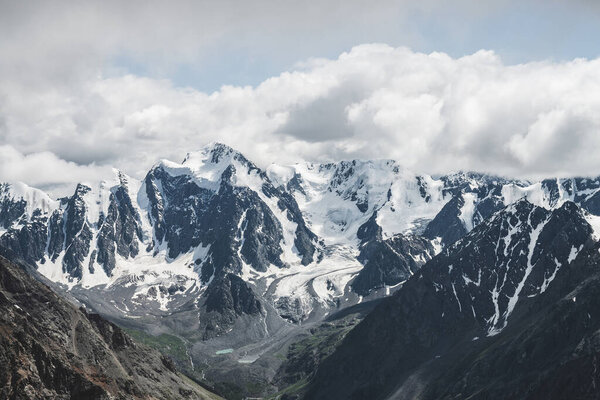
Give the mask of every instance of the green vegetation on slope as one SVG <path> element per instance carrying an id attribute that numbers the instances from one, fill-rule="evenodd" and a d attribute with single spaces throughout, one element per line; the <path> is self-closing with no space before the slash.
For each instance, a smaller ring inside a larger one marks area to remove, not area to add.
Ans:
<path id="1" fill-rule="evenodd" d="M 155 336 L 149 334 L 141 330 L 129 328 L 123 328 L 135 341 L 142 343 L 159 351 L 173 360 L 177 366 L 179 370 L 183 372 L 182 376 L 187 380 L 194 383 L 197 386 L 201 388 L 204 393 L 212 399 L 223 399 L 212 392 L 216 391 L 214 387 L 201 379 L 199 375 L 194 369 L 184 341 L 180 338 L 176 336 L 168 334 L 162 334 Z M 222 394 L 222 392 L 217 393 Z"/>
<path id="2" fill-rule="evenodd" d="M 182 369 L 186 371 L 192 371 L 192 365 L 187 352 L 186 346 L 183 340 L 176 336 L 167 334 L 162 334 L 155 336 L 149 334 L 143 331 L 129 328 L 123 329 L 135 340 L 158 350 L 164 354 L 172 358 L 175 363 Z"/>
<path id="3" fill-rule="evenodd" d="M 275 381 L 282 389 L 272 398 L 277 399 L 282 397 L 291 398 L 295 395 L 300 394 L 307 385 L 314 374 L 319 364 L 334 351 L 346 335 L 360 320 L 356 315 L 349 315 L 344 318 L 334 321 L 322 323 L 317 327 L 311 329 L 308 336 L 290 345 L 288 349 L 286 360 L 278 371 Z"/>

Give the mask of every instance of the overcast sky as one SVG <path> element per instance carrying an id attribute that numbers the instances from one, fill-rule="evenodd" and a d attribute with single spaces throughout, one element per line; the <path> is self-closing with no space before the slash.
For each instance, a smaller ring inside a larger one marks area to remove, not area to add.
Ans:
<path id="1" fill-rule="evenodd" d="M 416 172 L 435 173 L 459 170 L 475 170 L 522 177 L 565 175 L 600 175 L 600 63 L 597 39 L 600 35 L 600 8 L 594 1 L 452 1 L 324 0 L 311 2 L 286 0 L 232 1 L 150 1 L 24 2 L 0 0 L 0 180 L 20 180 L 34 186 L 69 188 L 76 181 L 103 179 L 115 167 L 139 178 L 161 157 L 180 162 L 185 154 L 215 140 L 232 145 L 261 166 L 302 161 L 330 161 L 355 158 L 393 158 Z"/>

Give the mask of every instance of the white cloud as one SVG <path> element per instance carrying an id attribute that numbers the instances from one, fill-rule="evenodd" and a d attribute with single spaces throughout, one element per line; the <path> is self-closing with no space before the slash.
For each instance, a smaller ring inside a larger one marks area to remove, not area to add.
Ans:
<path id="1" fill-rule="evenodd" d="M 156 76 L 175 71 L 183 62 L 198 68 L 214 53 L 248 49 L 260 54 L 267 44 L 281 50 L 289 46 L 292 37 L 297 52 L 299 47 L 311 48 L 319 45 L 324 35 L 337 40 L 332 33 L 339 32 L 360 39 L 354 32 L 362 28 L 375 34 L 389 31 L 408 15 L 418 11 L 426 11 L 434 0 L 415 3 L 408 0 L 347 0 L 341 8 L 338 1 L 324 0 L 317 7 L 310 1 L 259 0 L 248 2 L 233 0 L 182 0 L 174 2 L 155 0 L 102 0 L 81 2 L 47 1 L 16 2 L 9 0 L 0 0 L 0 53 L 7 62 L 0 65 L 1 72 L 19 76 L 29 85 L 42 85 L 48 82 L 66 85 L 114 67 L 114 60 L 135 64 Z M 470 4 L 473 0 L 463 0 L 459 3 Z"/>
<path id="2" fill-rule="evenodd" d="M 60 159 L 54 154 L 50 152 L 42 152 L 25 155 L 9 145 L 0 146 L 0 182 L 13 182 L 20 181 L 39 188 L 45 189 L 57 196 L 70 195 L 72 190 L 73 182 L 98 182 L 113 175 L 111 167 L 91 165 L 83 166 Z"/>
<path id="3" fill-rule="evenodd" d="M 33 91 L 0 77 L 0 138 L 3 144 L 0 179 L 20 179 L 33 185 L 80 180 L 87 174 L 99 177 L 110 164 L 140 178 L 158 158 L 182 159 L 185 153 L 213 140 L 226 142 L 263 166 L 271 162 L 291 163 L 304 159 L 324 161 L 352 158 L 394 158 L 414 170 L 432 173 L 464 169 L 523 176 L 560 175 L 599 175 L 600 169 L 596 156 L 600 150 L 600 60 L 575 60 L 568 62 L 540 62 L 508 66 L 493 52 L 482 51 L 458 59 L 442 53 L 425 54 L 378 44 L 360 45 L 332 60 L 321 59 L 307 62 L 296 70 L 271 78 L 254 88 L 226 86 L 211 94 L 174 86 L 167 80 L 158 80 L 131 75 L 85 79 L 76 85 L 35 86 Z"/>

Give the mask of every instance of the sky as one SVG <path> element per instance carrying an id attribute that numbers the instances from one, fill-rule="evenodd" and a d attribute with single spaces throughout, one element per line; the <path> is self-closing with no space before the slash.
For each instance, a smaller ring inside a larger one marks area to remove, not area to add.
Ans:
<path id="1" fill-rule="evenodd" d="M 306 161 L 325 162 L 347 159 L 390 158 L 419 173 L 441 173 L 467 169 L 521 178 L 600 174 L 600 53 L 600 6 L 592 1 L 565 1 L 385 0 L 307 1 L 275 0 L 239 1 L 154 1 L 20 2 L 0 0 L 0 181 L 20 181 L 61 194 L 72 189 L 75 182 L 101 180 L 111 175 L 113 166 L 139 179 L 162 157 L 180 162 L 186 154 L 216 140 L 231 145 L 262 167 Z"/>

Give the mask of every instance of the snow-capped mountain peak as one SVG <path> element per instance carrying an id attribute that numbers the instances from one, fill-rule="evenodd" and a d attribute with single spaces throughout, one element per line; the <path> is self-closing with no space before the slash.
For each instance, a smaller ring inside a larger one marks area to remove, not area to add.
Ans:
<path id="1" fill-rule="evenodd" d="M 473 173 L 459 173 L 436 177 L 412 172 L 392 160 L 357 160 L 323 164 L 299 163 L 289 166 L 272 165 L 264 172 L 236 150 L 219 143 L 212 143 L 197 151 L 188 153 L 182 163 L 160 160 L 141 181 L 116 170 L 113 178 L 103 182 L 78 184 L 72 196 L 56 201 L 32 188 L 3 189 L 0 206 L 0 245 L 10 248 L 49 278 L 70 286 L 115 288 L 121 285 L 132 287 L 131 298 L 146 300 L 163 311 L 187 296 L 201 296 L 209 285 L 211 296 L 237 288 L 248 297 L 252 292 L 287 319 L 301 321 L 343 303 L 356 303 L 360 296 L 383 296 L 398 287 L 444 247 L 448 247 L 506 206 L 519 207 L 522 198 L 540 207 L 556 208 L 571 200 L 594 215 L 600 215 L 600 180 L 582 178 L 551 180 L 533 183 Z M 248 284 L 254 289 L 241 289 Z M 138 306 L 128 303 L 132 310 Z"/>
<path id="2" fill-rule="evenodd" d="M 230 162 L 234 159 L 247 164 L 251 164 L 241 153 L 227 145 L 219 142 L 212 142 L 193 152 L 188 152 L 183 160 L 182 164 L 190 164 L 194 165 L 198 163 L 203 164 L 208 163 L 217 164 L 225 162 Z"/>
<path id="3" fill-rule="evenodd" d="M 152 170 L 160 169 L 173 176 L 179 176 L 186 175 L 192 177 L 197 186 L 213 191 L 218 191 L 223 180 L 229 181 L 236 186 L 246 186 L 255 191 L 260 191 L 264 180 L 269 181 L 265 174 L 255 165 L 238 152 L 230 147 L 221 143 L 213 142 L 196 151 L 187 153 L 182 163 L 180 164 L 167 160 L 162 160 L 154 166 Z"/>
<path id="4" fill-rule="evenodd" d="M 35 210 L 40 210 L 41 213 L 47 213 L 58 207 L 59 202 L 50 198 L 50 196 L 41 190 L 29 186 L 22 182 L 15 182 L 13 183 L 4 183 L 0 184 L 0 202 L 4 201 L 17 202 L 22 202 L 23 207 L 20 216 L 24 214 L 29 220 Z M 2 228 L 3 222 L 8 223 L 8 216 L 6 216 L 4 220 L 0 217 L 0 229 Z M 6 229 L 8 226 L 4 226 Z"/>

